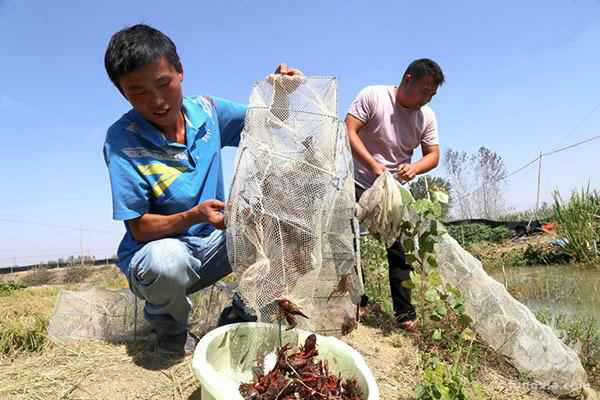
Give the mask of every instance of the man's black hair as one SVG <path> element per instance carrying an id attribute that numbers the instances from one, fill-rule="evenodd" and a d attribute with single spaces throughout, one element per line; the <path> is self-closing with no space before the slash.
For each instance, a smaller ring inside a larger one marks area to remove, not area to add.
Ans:
<path id="1" fill-rule="evenodd" d="M 119 78 L 123 75 L 135 70 L 140 67 L 154 62 L 164 56 L 168 61 L 179 73 L 183 72 L 182 64 L 177 53 L 175 44 L 170 38 L 158 30 L 147 25 L 143 24 L 137 24 L 123 29 L 115 33 L 111 38 L 106 51 L 104 60 L 107 73 L 114 85 L 123 93 L 119 83 Z"/>
<path id="2" fill-rule="evenodd" d="M 409 65 L 404 73 L 403 78 L 408 74 L 410 74 L 414 81 L 418 80 L 425 76 L 430 76 L 433 78 L 435 85 L 442 85 L 445 80 L 444 75 L 439 65 L 435 61 L 425 58 L 414 60 L 410 65 Z"/>

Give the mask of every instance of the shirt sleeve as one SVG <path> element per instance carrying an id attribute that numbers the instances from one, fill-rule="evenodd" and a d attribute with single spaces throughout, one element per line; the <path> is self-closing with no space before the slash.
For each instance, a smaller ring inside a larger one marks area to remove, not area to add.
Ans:
<path id="1" fill-rule="evenodd" d="M 221 137 L 221 146 L 237 146 L 239 143 L 242 130 L 243 130 L 245 117 L 247 106 L 242 104 L 215 97 L 211 97 L 217 115 Z"/>
<path id="2" fill-rule="evenodd" d="M 437 120 L 435 114 L 432 110 L 429 110 L 428 116 L 427 116 L 424 130 L 421 142 L 421 144 L 430 145 L 439 145 L 438 129 L 437 124 Z"/>
<path id="3" fill-rule="evenodd" d="M 375 99 L 371 87 L 367 87 L 362 90 L 358 94 L 349 107 L 348 114 L 352 115 L 361 121 L 365 123 L 372 119 L 376 108 Z"/>
<path id="4" fill-rule="evenodd" d="M 118 220 L 127 220 L 139 217 L 149 211 L 151 191 L 147 182 L 133 166 L 125 154 L 115 148 L 112 144 L 107 141 L 104 145 L 103 154 L 108 169 L 112 195 L 113 211 L 113 219 Z"/>

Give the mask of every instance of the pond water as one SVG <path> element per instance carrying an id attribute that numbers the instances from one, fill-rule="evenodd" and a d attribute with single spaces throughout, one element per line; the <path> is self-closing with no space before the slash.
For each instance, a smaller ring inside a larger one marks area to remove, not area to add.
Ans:
<path id="1" fill-rule="evenodd" d="M 535 266 L 506 268 L 505 271 L 494 271 L 490 273 L 494 278 L 505 285 L 513 296 L 528 306 L 532 311 L 547 310 L 555 315 L 562 314 L 581 317 L 593 317 L 600 324 L 600 267 L 581 265 L 560 265 L 558 266 Z"/>

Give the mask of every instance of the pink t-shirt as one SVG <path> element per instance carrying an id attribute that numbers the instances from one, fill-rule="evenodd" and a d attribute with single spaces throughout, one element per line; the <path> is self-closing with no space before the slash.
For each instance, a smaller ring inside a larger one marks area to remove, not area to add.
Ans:
<path id="1" fill-rule="evenodd" d="M 396 87 L 392 86 L 377 85 L 375 86 L 368 86 L 359 93 L 350 106 L 348 113 L 365 123 L 358 133 L 366 148 L 375 159 L 391 171 L 397 170 L 400 164 L 410 163 L 413 151 L 422 144 L 432 145 L 439 144 L 436 118 L 432 109 L 426 105 L 417 110 L 411 110 L 396 104 Z M 375 177 L 368 168 L 355 159 L 355 178 L 358 183 L 366 188 L 370 187 L 375 179 Z"/>

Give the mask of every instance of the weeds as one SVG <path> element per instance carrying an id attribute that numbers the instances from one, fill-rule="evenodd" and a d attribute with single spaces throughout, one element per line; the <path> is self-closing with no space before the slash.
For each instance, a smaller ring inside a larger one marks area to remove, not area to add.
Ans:
<path id="1" fill-rule="evenodd" d="M 0 322 L 0 354 L 9 355 L 13 355 L 22 352 L 32 352 L 41 351 L 45 346 L 47 339 L 48 318 L 36 313 L 23 315 Z"/>
<path id="2" fill-rule="evenodd" d="M 589 187 L 573 192 L 568 202 L 563 201 L 558 191 L 554 191 L 554 205 L 553 205 L 555 217 L 558 223 L 557 232 L 560 236 L 566 239 L 565 248 L 567 252 L 572 253 L 577 261 L 582 262 L 592 262 L 598 258 L 598 247 L 600 240 L 600 195 L 595 191 L 591 191 Z"/>
<path id="3" fill-rule="evenodd" d="M 44 288 L 25 288 L 14 291 L 10 296 L 0 296 L 0 356 L 7 356 L 11 357 L 21 353 L 42 351 L 47 341 L 47 327 L 59 289 L 51 287 Z"/>
<path id="4" fill-rule="evenodd" d="M 547 309 L 536 312 L 536 317 L 542 322 L 556 329 L 560 338 L 566 345 L 571 347 L 577 351 L 583 366 L 587 370 L 592 370 L 600 367 L 600 321 L 592 317 L 577 317 L 561 314 L 553 316 L 551 312 Z"/>
<path id="5" fill-rule="evenodd" d="M 526 265 L 541 265 L 564 264 L 568 264 L 573 260 L 573 256 L 562 248 L 551 245 L 534 245 L 528 244 L 527 247 L 523 253 L 523 257 Z"/>

